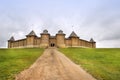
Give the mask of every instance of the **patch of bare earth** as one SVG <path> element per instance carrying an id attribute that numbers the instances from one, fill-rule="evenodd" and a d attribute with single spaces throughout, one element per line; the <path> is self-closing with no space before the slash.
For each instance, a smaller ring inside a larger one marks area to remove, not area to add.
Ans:
<path id="1" fill-rule="evenodd" d="M 89 74 L 85 71 L 79 66 L 74 63 L 63 54 L 60 52 L 56 50 L 58 49 L 50 48 L 48 49 L 46 49 L 41 57 L 36 60 L 36 61 L 30 68 L 23 71 L 21 73 L 16 76 L 16 80 L 97 80 L 94 78 Z"/>

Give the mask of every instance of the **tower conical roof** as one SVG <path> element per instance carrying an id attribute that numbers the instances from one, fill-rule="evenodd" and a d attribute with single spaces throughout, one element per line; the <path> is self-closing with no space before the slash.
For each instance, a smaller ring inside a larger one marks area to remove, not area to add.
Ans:
<path id="1" fill-rule="evenodd" d="M 44 34 L 48 34 L 48 30 L 46 29 L 44 30 L 43 31 Z"/>
<path id="2" fill-rule="evenodd" d="M 60 30 L 59 29 L 58 34 L 63 34 L 63 32 L 64 31 Z"/>
<path id="3" fill-rule="evenodd" d="M 15 41 L 15 40 L 13 36 L 7 41 Z"/>
<path id="4" fill-rule="evenodd" d="M 72 32 L 69 37 L 78 37 L 76 33 L 73 31 Z"/>
<path id="5" fill-rule="evenodd" d="M 61 34 L 65 35 L 62 30 L 59 30 L 57 34 Z"/>
<path id="6" fill-rule="evenodd" d="M 90 40 L 90 42 L 95 42 L 92 37 Z"/>
<path id="7" fill-rule="evenodd" d="M 44 32 L 41 33 L 41 35 L 51 35 L 49 34 L 47 29 L 46 29 L 42 31 Z"/>
<path id="8" fill-rule="evenodd" d="M 26 36 L 36 36 L 35 32 L 33 30 Z"/>

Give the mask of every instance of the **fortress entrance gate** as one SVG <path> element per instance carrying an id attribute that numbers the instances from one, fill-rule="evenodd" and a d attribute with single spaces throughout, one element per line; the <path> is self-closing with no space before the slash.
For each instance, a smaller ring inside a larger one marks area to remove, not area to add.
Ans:
<path id="1" fill-rule="evenodd" d="M 55 43 L 51 43 L 50 46 L 51 47 L 55 47 Z"/>

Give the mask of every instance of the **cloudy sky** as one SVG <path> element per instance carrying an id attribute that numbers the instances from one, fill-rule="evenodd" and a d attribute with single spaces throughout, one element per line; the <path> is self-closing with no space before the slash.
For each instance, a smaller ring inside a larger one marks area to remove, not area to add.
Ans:
<path id="1" fill-rule="evenodd" d="M 40 34 L 44 29 L 48 29 L 49 33 L 52 33 L 50 34 L 54 35 L 61 29 L 66 33 L 66 37 L 68 37 L 73 30 L 76 32 L 79 37 L 86 40 L 90 40 L 91 36 L 97 42 L 97 46 L 98 48 L 103 47 L 120 47 L 120 0 L 0 0 L 0 47 L 7 47 L 7 40 L 12 36 L 14 36 L 16 40 L 18 39 L 25 38 L 25 34 L 26 35 L 32 30 L 34 30 L 39 37 L 40 35 Z M 72 27 L 73 25 L 73 29 Z"/>

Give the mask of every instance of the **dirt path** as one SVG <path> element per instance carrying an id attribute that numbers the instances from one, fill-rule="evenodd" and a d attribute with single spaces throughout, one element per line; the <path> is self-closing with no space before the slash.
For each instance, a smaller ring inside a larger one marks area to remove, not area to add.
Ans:
<path id="1" fill-rule="evenodd" d="M 97 80 L 95 79 L 89 74 L 80 67 L 79 66 L 75 64 L 65 56 L 61 53 L 55 49 L 51 48 L 47 49 L 46 49 L 42 56 L 39 58 L 37 60 L 30 68 L 23 71 L 19 74 L 16 76 L 16 80 Z"/>

